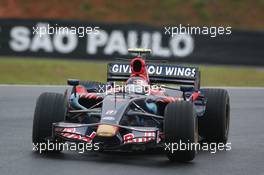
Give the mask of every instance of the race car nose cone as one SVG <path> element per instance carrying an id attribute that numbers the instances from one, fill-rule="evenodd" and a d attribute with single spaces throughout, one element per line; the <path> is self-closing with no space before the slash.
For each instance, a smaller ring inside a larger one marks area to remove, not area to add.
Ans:
<path id="1" fill-rule="evenodd" d="M 107 137 L 111 137 L 115 136 L 118 130 L 118 127 L 109 125 L 99 125 L 97 129 L 97 136 Z"/>

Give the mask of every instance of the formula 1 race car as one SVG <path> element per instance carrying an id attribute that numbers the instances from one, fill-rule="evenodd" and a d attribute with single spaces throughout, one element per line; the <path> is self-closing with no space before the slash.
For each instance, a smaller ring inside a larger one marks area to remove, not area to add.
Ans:
<path id="1" fill-rule="evenodd" d="M 146 56 L 152 51 L 149 49 L 129 49 L 128 51 L 136 56 L 128 63 L 118 62 L 108 64 L 107 83 L 102 83 L 90 81 L 82 81 L 71 79 L 68 80 L 68 85 L 72 86 L 71 94 L 66 90 L 64 94 L 54 93 L 44 93 L 39 96 L 36 105 L 33 124 L 33 135 L 32 137 L 34 145 L 47 142 L 60 143 L 70 142 L 79 143 L 89 143 L 98 144 L 99 151 L 126 151 L 143 150 L 151 148 L 163 148 L 169 160 L 184 162 L 193 160 L 197 151 L 196 149 L 176 149 L 175 144 L 187 144 L 194 145 L 199 142 L 203 141 L 209 143 L 226 143 L 228 138 L 230 113 L 229 96 L 227 91 L 223 89 L 209 89 L 211 88 L 200 89 L 200 72 L 198 67 L 145 64 Z M 56 150 L 61 152 L 61 148 Z"/>

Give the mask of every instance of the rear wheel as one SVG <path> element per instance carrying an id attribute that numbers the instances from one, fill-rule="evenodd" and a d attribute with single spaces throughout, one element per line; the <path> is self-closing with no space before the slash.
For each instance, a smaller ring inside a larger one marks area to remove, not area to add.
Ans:
<path id="1" fill-rule="evenodd" d="M 194 111 L 194 106 L 191 102 L 183 101 L 179 101 L 177 102 L 168 104 L 165 110 L 164 120 L 164 124 L 165 142 L 167 146 L 170 145 L 170 149 L 166 149 L 167 156 L 169 160 L 174 161 L 185 162 L 193 160 L 195 157 L 196 151 L 194 147 L 193 147 L 197 140 L 195 137 L 197 136 L 196 122 L 196 117 Z"/>
<path id="2" fill-rule="evenodd" d="M 226 143 L 228 139 L 229 130 L 230 114 L 230 109 L 229 96 L 227 91 L 223 89 L 201 89 L 202 94 L 203 93 L 207 100 L 205 113 L 201 118 L 200 116 L 198 121 L 199 129 L 199 134 L 206 139 L 207 142 L 212 143 L 222 143 L 226 144 Z"/>
<path id="3" fill-rule="evenodd" d="M 48 139 L 51 138 L 52 134 L 52 123 L 57 122 L 64 121 L 64 120 L 66 113 L 66 103 L 65 98 L 62 94 L 54 93 L 42 93 L 39 97 L 36 104 L 33 122 L 32 142 L 39 147 L 41 143 L 42 144 L 46 144 Z M 52 152 L 56 152 L 61 151 L 62 147 L 57 150 L 52 150 Z M 54 141 L 50 143 L 55 143 Z M 46 147 L 48 146 L 47 144 Z"/>

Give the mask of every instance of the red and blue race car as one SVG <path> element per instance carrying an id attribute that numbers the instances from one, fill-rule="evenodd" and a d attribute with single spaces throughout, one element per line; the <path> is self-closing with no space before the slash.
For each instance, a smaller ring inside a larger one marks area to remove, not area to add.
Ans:
<path id="1" fill-rule="evenodd" d="M 230 113 L 229 96 L 227 91 L 223 89 L 200 88 L 200 72 L 197 67 L 165 65 L 146 64 L 146 56 L 152 52 L 148 49 L 129 49 L 129 53 L 136 55 L 129 63 L 118 62 L 108 64 L 107 79 L 107 83 L 102 83 L 90 81 L 81 81 L 72 79 L 68 80 L 68 85 L 73 86 L 70 94 L 66 90 L 64 94 L 54 93 L 44 93 L 40 95 L 37 101 L 35 110 L 33 126 L 33 135 L 32 137 L 34 145 L 38 146 L 42 143 L 52 142 L 53 143 L 63 143 L 67 142 L 96 144 L 100 151 L 124 151 L 143 150 L 151 148 L 163 148 L 170 161 L 184 162 L 194 160 L 197 150 L 194 146 L 202 141 L 209 143 L 221 143 L 226 144 L 228 137 Z M 191 145 L 183 149 L 178 149 L 180 144 Z M 55 150 L 60 152 L 62 147 Z"/>

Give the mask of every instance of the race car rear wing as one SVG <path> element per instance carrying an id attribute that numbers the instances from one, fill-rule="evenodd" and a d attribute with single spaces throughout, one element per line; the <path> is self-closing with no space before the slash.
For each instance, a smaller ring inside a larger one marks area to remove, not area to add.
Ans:
<path id="1" fill-rule="evenodd" d="M 152 83 L 160 83 L 171 84 L 188 85 L 193 86 L 197 92 L 200 88 L 200 72 L 198 68 L 196 67 L 182 66 L 162 65 L 158 65 L 148 64 L 147 67 L 148 72 L 150 81 Z M 107 81 L 126 81 L 129 77 L 131 72 L 130 65 L 131 64 L 125 63 L 110 63 L 108 64 Z"/>

